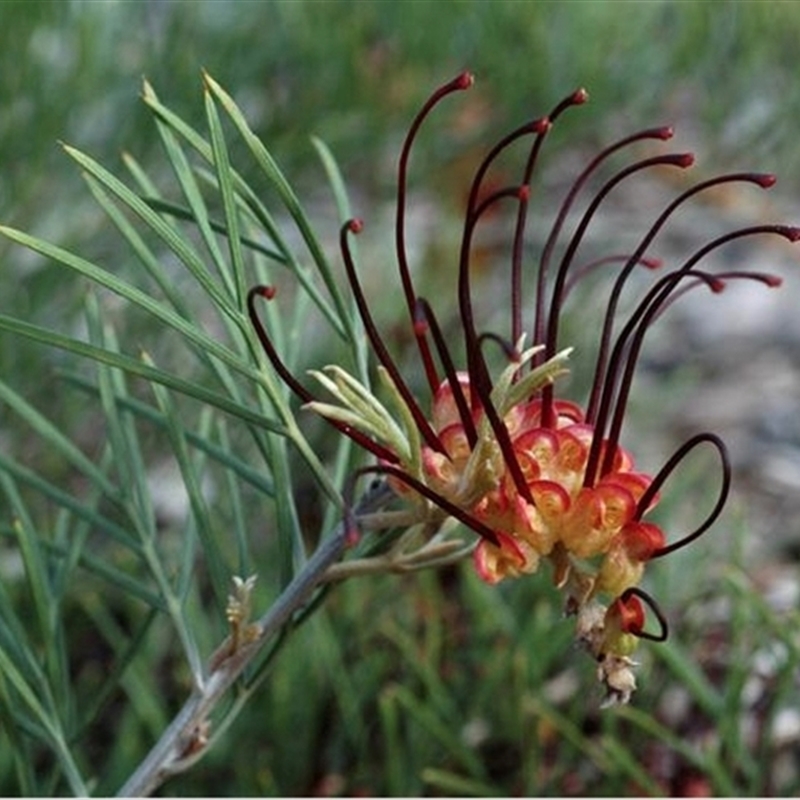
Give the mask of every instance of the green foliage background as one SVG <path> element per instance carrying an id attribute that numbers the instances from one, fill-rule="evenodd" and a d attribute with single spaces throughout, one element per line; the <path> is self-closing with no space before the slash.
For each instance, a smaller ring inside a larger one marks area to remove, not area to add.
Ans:
<path id="1" fill-rule="evenodd" d="M 467 67 L 480 79 L 463 120 L 448 110 L 445 136 L 424 136 L 415 162 L 416 180 L 445 165 L 434 196 L 443 207 L 457 208 L 463 188 L 458 156 L 584 85 L 593 103 L 582 117 L 565 119 L 559 135 L 577 152 L 627 129 L 673 121 L 709 168 L 753 167 L 787 176 L 777 198 L 794 199 L 800 163 L 796 140 L 800 103 L 796 74 L 800 6 L 786 2 L 519 2 L 290 0 L 271 2 L 6 2 L 0 3 L 0 220 L 127 273 L 131 267 L 58 140 L 72 144 L 119 172 L 121 151 L 131 152 L 150 172 L 171 181 L 151 115 L 137 98 L 144 75 L 165 103 L 193 125 L 203 127 L 202 68 L 227 88 L 311 209 L 333 248 L 336 218 L 309 134 L 321 136 L 335 155 L 360 213 L 391 200 L 396 152 L 406 123 L 433 87 Z M 225 795 L 331 793 L 622 794 L 685 790 L 679 780 L 702 779 L 718 794 L 797 793 L 798 783 L 777 784 L 768 767 L 775 755 L 768 737 L 749 753 L 739 727 L 750 652 L 780 648 L 768 720 L 797 696 L 797 614 L 779 620 L 756 591 L 732 550 L 730 562 L 716 565 L 708 593 L 726 597 L 734 622 L 725 633 L 723 675 L 711 675 L 697 664 L 706 628 L 703 620 L 683 619 L 678 640 L 648 653 L 642 689 L 633 708 L 600 715 L 583 688 L 592 684 L 591 666 L 570 650 L 570 627 L 560 620 L 545 576 L 496 591 L 479 583 L 468 568 L 348 583 L 284 646 L 265 683 L 199 766 L 165 785 L 164 794 Z M 104 697 L 94 725 L 75 740 L 76 759 L 99 794 L 116 791 L 181 703 L 187 687 L 186 669 L 165 625 L 148 620 L 128 594 L 111 592 L 95 575 L 65 592 L 61 610 L 71 662 L 59 666 L 77 704 L 90 699 L 140 630 L 147 641 L 120 681 L 124 689 Z M 92 456 L 99 453 L 96 407 L 62 377 L 74 363 L 24 339 L 0 336 L 1 376 Z M 81 327 L 87 287 L 66 270 L 2 242 L 0 246 L 0 312 L 71 332 Z M 1 448 L 76 494 L 82 489 L 72 467 L 0 407 Z M 45 750 L 37 751 L 33 785 L 22 785 L 10 754 L 16 745 L 8 718 L 0 715 L 0 794 L 69 792 Z M 190 367 L 150 321 L 121 304 L 113 309 L 118 340 L 152 347 L 177 375 Z M 707 746 L 697 748 L 653 708 L 674 685 L 688 688 L 694 724 L 707 733 Z M 280 581 L 274 544 L 254 538 L 246 559 L 229 540 L 219 543 L 227 558 L 256 564 L 261 578 L 259 602 L 266 606 Z M 220 641 L 222 610 L 207 576 L 197 592 L 199 644 L 205 655 Z M 0 575 L 11 602 L 29 602 L 12 569 L 11 512 L 0 506 L 5 543 L 0 546 Z M 675 587 L 677 566 L 658 588 L 669 598 L 704 599 L 695 582 Z M 273 519 L 262 494 L 243 494 L 249 517 Z M 668 779 L 652 768 L 656 749 L 680 764 Z M 316 532 L 326 509 L 313 503 L 304 530 Z M 165 444 L 152 430 L 142 447 L 154 460 Z M 302 355 L 314 366 L 325 362 L 324 347 Z M 297 492 L 315 488 L 298 479 Z"/>

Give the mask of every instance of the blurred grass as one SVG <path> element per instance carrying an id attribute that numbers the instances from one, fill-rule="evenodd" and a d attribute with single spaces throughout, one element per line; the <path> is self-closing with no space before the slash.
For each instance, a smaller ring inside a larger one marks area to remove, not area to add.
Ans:
<path id="1" fill-rule="evenodd" d="M 800 104 L 795 67 L 800 8 L 794 3 L 734 2 L 345 2 L 13 2 L 0 3 L 0 219 L 127 272 L 129 263 L 56 140 L 76 145 L 105 164 L 115 164 L 123 147 L 150 169 L 166 168 L 150 118 L 136 98 L 143 75 L 192 124 L 203 120 L 199 71 L 204 68 L 230 90 L 253 126 L 313 205 L 322 193 L 319 165 L 306 136 L 320 134 L 338 160 L 360 209 L 390 198 L 397 144 L 411 114 L 434 85 L 467 67 L 481 79 L 464 109 L 443 112 L 446 135 L 423 136 L 413 169 L 420 184 L 433 164 L 453 167 L 432 194 L 442 204 L 461 202 L 460 154 L 552 104 L 579 84 L 591 90 L 592 106 L 560 127 L 559 139 L 578 149 L 623 129 L 675 121 L 683 143 L 698 149 L 709 166 L 759 168 L 789 176 L 787 194 L 795 195 L 800 155 L 795 143 Z M 708 567 L 702 559 L 688 558 L 654 579 L 669 611 L 681 615 L 672 643 L 643 649 L 642 688 L 631 709 L 599 713 L 589 660 L 571 649 L 571 632 L 544 575 L 497 590 L 480 584 L 468 567 L 432 574 L 352 582 L 333 591 L 324 610 L 290 640 L 255 698 L 199 766 L 165 786 L 166 794 L 650 794 L 687 792 L 691 784 L 722 794 L 798 794 L 797 779 L 781 783 L 771 766 L 784 757 L 769 730 L 782 709 L 798 707 L 797 609 L 779 613 L 767 606 L 740 559 Z M 82 761 L 105 763 L 99 794 L 115 790 L 166 724 L 187 674 L 169 636 L 152 632 L 153 613 L 110 588 L 126 574 L 83 563 L 82 581 L 59 600 L 76 694 L 106 705 L 82 747 Z M 91 454 L 100 452 L 95 423 L 87 414 L 86 395 L 56 376 L 63 359 L 15 338 L 1 337 L 2 376 Z M 70 331 L 83 313 L 85 286 L 64 270 L 1 243 L 1 311 Z M 74 461 L 42 448 L 1 408 L 2 447 L 69 486 L 77 480 Z M 0 700 L 0 794 L 42 789 L 34 774 L 48 763 L 14 764 L 2 736 L 19 737 Z M 744 720 L 754 654 L 780 650 L 759 715 L 763 729 L 745 741 Z M 117 305 L 117 334 L 122 341 L 148 341 L 156 335 L 146 320 Z M 47 603 L 41 588 L 12 588 L 19 603 L 33 602 L 40 618 Z M 678 695 L 689 710 L 675 728 L 668 705 Z M 702 609 L 722 603 L 731 622 L 703 617 Z M 260 502 L 260 493 L 239 490 L 241 504 Z M 216 644 L 198 623 L 203 653 Z M 146 444 L 156 454 L 163 437 L 154 434 Z M 69 538 L 61 534 L 54 543 L 68 551 Z M 237 543 L 227 543 L 226 556 L 234 561 Z M 323 226 L 334 216 L 321 204 Z M 239 542 L 240 563 L 252 557 Z"/>

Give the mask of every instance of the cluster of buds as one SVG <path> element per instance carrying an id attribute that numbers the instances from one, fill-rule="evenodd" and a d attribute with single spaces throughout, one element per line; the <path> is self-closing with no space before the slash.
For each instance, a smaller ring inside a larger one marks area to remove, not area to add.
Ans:
<path id="1" fill-rule="evenodd" d="M 558 116 L 588 99 L 585 90 L 573 92 L 544 117 L 527 122 L 497 142 L 477 168 L 468 196 L 458 268 L 457 297 L 464 351 L 460 370 L 429 302 L 414 290 L 407 257 L 405 223 L 409 155 L 421 124 L 443 97 L 472 85 L 472 76 L 466 72 L 433 93 L 411 124 L 400 155 L 395 236 L 399 273 L 419 357 L 431 394 L 430 414 L 425 412 L 404 378 L 375 324 L 352 258 L 351 238 L 362 230 L 361 220 L 350 220 L 341 228 L 340 245 L 350 287 L 374 353 L 386 404 L 339 366 L 312 373 L 336 402 L 323 402 L 287 370 L 257 313 L 256 301 L 274 297 L 274 287 L 256 286 L 249 292 L 249 309 L 255 330 L 273 367 L 301 400 L 378 459 L 368 471 L 382 474 L 423 520 L 454 518 L 479 535 L 472 554 L 478 574 L 490 584 L 532 573 L 548 560 L 555 584 L 566 592 L 566 610 L 577 617 L 577 634 L 596 659 L 611 702 L 626 702 L 635 687 L 630 656 L 639 638 L 666 639 L 668 626 L 654 599 L 639 586 L 647 564 L 693 542 L 717 520 L 729 493 L 730 467 L 724 443 L 713 433 L 700 433 L 685 442 L 653 477 L 639 472 L 620 438 L 637 360 L 650 325 L 680 296 L 696 288 L 720 292 L 730 281 L 748 279 L 774 288 L 781 280 L 769 274 L 742 270 L 710 273 L 699 266 L 704 257 L 733 240 L 765 233 L 796 242 L 800 229 L 781 225 L 758 225 L 734 230 L 707 242 L 682 263 L 670 269 L 649 254 L 652 244 L 674 212 L 696 195 L 723 184 L 744 183 L 767 189 L 776 181 L 772 175 L 745 172 L 721 175 L 691 186 L 668 203 L 630 253 L 581 256 L 585 234 L 603 201 L 616 186 L 637 173 L 657 167 L 687 168 L 694 162 L 691 153 L 666 153 L 635 160 L 613 174 L 591 198 L 572 233 L 561 243 L 564 226 L 587 182 L 611 155 L 642 141 L 671 139 L 672 130 L 665 126 L 636 132 L 605 148 L 583 168 L 563 199 L 535 270 L 531 327 L 523 331 L 523 247 L 533 175 L 542 146 Z M 593 380 L 585 405 L 556 397 L 555 380 L 566 370 L 570 349 L 559 349 L 559 320 L 566 300 L 576 284 L 605 264 L 617 268 L 599 330 Z M 471 257 L 476 226 L 502 201 L 515 206 L 516 220 L 510 251 L 509 334 L 477 330 L 471 285 Z M 700 447 L 710 447 L 720 459 L 720 492 L 706 518 L 692 531 L 670 541 L 660 527 L 646 519 L 666 481 L 688 454 Z M 486 178 L 499 155 L 525 137 L 531 141 L 519 183 L 495 190 Z M 654 270 L 650 287 L 621 322 L 620 298 L 634 270 Z M 506 364 L 493 378 L 484 350 L 487 343 L 500 347 Z"/>

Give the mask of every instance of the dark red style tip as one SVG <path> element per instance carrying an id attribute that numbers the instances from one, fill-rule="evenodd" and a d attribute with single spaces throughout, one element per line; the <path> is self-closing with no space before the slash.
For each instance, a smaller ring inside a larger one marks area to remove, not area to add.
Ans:
<path id="1" fill-rule="evenodd" d="M 711 291 L 715 293 L 719 293 L 723 291 L 726 285 L 725 281 L 717 277 L 709 276 L 707 280 L 707 283 Z"/>
<path id="2" fill-rule="evenodd" d="M 474 84 L 475 80 L 474 74 L 468 71 L 465 71 L 455 78 L 453 82 L 454 88 L 458 90 L 465 90 L 469 88 Z"/>
<path id="3" fill-rule="evenodd" d="M 540 134 L 544 134 L 552 127 L 552 123 L 549 117 L 543 117 L 533 121 L 530 125 L 529 129 L 531 133 Z"/>
<path id="4" fill-rule="evenodd" d="M 777 183 L 777 176 L 770 173 L 763 174 L 754 174 L 752 180 L 763 188 L 770 188 Z"/>
<path id="5" fill-rule="evenodd" d="M 788 226 L 778 226 L 776 232 L 782 235 L 790 241 L 795 242 L 800 240 L 800 227 Z"/>
<path id="6" fill-rule="evenodd" d="M 275 286 L 267 285 L 260 286 L 254 287 L 254 291 L 259 295 L 263 297 L 268 300 L 272 300 L 276 296 L 277 292 L 277 288 Z"/>
<path id="7" fill-rule="evenodd" d="M 589 97 L 589 93 L 585 88 L 581 87 L 574 92 L 570 97 L 571 103 L 575 105 L 579 105 L 584 103 L 588 101 Z"/>
<path id="8" fill-rule="evenodd" d="M 648 269 L 654 270 L 662 267 L 664 263 L 663 259 L 655 257 L 643 257 L 639 259 L 638 263 Z"/>

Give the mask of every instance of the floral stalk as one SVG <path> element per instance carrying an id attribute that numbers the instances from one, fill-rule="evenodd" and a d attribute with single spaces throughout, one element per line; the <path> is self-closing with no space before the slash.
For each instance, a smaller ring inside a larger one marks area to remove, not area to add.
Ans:
<path id="1" fill-rule="evenodd" d="M 250 595 L 255 579 L 235 579 L 235 593 L 229 598 L 228 615 L 231 633 L 209 659 L 205 678 L 193 691 L 154 747 L 118 792 L 119 797 L 147 797 L 170 777 L 187 770 L 204 755 L 208 747 L 211 730 L 209 716 L 230 688 L 267 643 L 273 639 L 309 601 L 314 593 L 328 578 L 328 570 L 340 560 L 348 542 L 348 532 L 344 523 L 323 541 L 302 569 L 263 615 L 252 623 L 248 620 Z M 384 483 L 378 483 L 366 493 L 353 512 L 355 521 L 362 514 L 368 515 L 377 511 L 387 502 L 388 489 Z"/>

